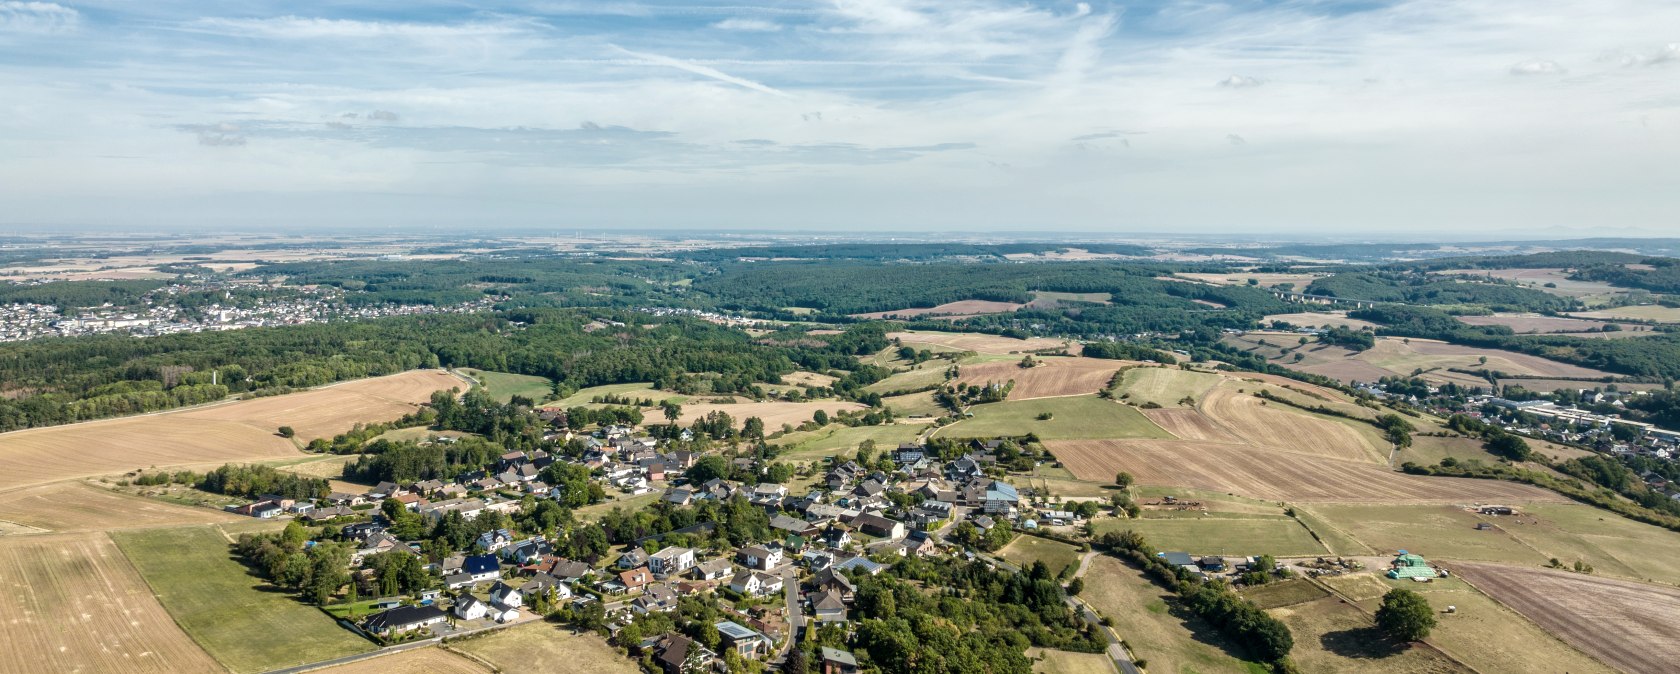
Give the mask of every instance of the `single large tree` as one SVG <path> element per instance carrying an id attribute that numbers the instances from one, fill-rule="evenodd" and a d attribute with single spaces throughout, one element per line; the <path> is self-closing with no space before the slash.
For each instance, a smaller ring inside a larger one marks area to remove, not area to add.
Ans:
<path id="1" fill-rule="evenodd" d="M 1376 612 L 1375 618 L 1378 626 L 1384 633 L 1399 641 L 1416 641 L 1426 638 L 1437 622 L 1433 610 L 1424 597 L 1407 589 L 1396 588 L 1384 595 L 1381 605 Z"/>

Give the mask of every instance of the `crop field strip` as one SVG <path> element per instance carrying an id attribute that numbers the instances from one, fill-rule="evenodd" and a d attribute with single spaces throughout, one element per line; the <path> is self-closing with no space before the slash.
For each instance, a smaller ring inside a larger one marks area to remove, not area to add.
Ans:
<path id="1" fill-rule="evenodd" d="M 1113 374 L 1128 363 L 1124 361 L 1087 358 L 1042 358 L 1037 366 L 1030 368 L 1021 368 L 1018 361 L 1001 361 L 959 366 L 958 382 L 974 385 L 1015 382 L 1008 396 L 1009 401 L 1096 393 L 1106 387 Z"/>
<path id="2" fill-rule="evenodd" d="M 483 665 L 463 655 L 437 647 L 422 647 L 317 670 L 317 674 L 490 674 L 491 670 Z"/>
<path id="3" fill-rule="evenodd" d="M 82 533 L 0 538 L 0 620 L 5 620 L 0 635 L 0 673 L 29 673 L 45 671 L 134 673 L 219 672 L 223 669 L 172 620 L 131 564 L 104 533 Z"/>
<path id="4" fill-rule="evenodd" d="M 0 493 L 0 519 L 40 529 L 58 532 L 73 531 L 101 531 L 109 529 L 225 522 L 240 520 L 244 518 L 214 510 L 177 505 L 161 501 L 133 496 L 79 482 L 72 481 L 32 487 Z"/>
<path id="5" fill-rule="evenodd" d="M 1068 348 L 1070 354 L 1078 355 L 1078 346 L 1064 341 L 1046 338 L 1017 339 L 985 334 L 935 332 L 896 332 L 887 334 L 888 339 L 898 339 L 908 346 L 927 344 L 984 354 L 1011 354 L 1042 350 Z"/>
<path id="6" fill-rule="evenodd" d="M 1525 616 L 1565 642 L 1626 672 L 1673 671 L 1675 654 L 1680 652 L 1680 589 L 1600 578 L 1570 572 L 1463 563 L 1454 565 L 1454 570 L 1478 589 Z"/>
<path id="7" fill-rule="evenodd" d="M 332 435 L 349 429 L 354 423 L 394 419 L 417 409 L 434 391 L 463 386 L 460 380 L 438 371 L 413 371 L 396 375 L 359 380 L 303 392 L 170 412 L 0 433 L 0 458 L 8 467 L 0 473 L 0 491 L 37 484 L 130 471 L 138 468 L 211 464 L 300 456 L 294 441 L 279 437 L 275 430 L 282 425 L 294 426 L 301 440 Z"/>
<path id="8" fill-rule="evenodd" d="M 851 411 L 868 409 L 864 405 L 852 402 L 831 400 L 818 402 L 752 402 L 729 404 L 699 403 L 683 405 L 680 424 L 690 424 L 714 411 L 721 411 L 733 418 L 737 426 L 749 417 L 759 417 L 764 423 L 767 431 L 777 430 L 784 424 L 796 426 L 812 420 L 816 411 L 821 410 L 831 416 L 843 411 Z"/>

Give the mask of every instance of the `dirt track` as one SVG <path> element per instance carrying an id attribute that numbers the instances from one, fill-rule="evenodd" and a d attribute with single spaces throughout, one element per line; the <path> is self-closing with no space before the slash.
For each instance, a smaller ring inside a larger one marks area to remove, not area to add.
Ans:
<path id="1" fill-rule="evenodd" d="M 1680 589 L 1557 571 L 1458 562 L 1449 568 L 1484 592 L 1523 615 L 1562 640 L 1612 666 L 1631 673 L 1680 671 L 1675 658 L 1680 652 Z"/>

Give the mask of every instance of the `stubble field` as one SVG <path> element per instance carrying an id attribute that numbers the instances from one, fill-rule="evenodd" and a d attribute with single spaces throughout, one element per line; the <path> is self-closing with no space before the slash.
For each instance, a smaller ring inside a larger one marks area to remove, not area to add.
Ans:
<path id="1" fill-rule="evenodd" d="M 984 354 L 1002 355 L 1052 349 L 1068 348 L 1071 354 L 1078 354 L 1078 345 L 1055 339 L 1041 338 L 1018 339 L 993 335 L 970 333 L 929 332 L 925 331 L 911 332 L 888 333 L 888 339 L 899 339 L 907 346 L 916 346 L 925 344 Z"/>
<path id="2" fill-rule="evenodd" d="M 732 417 L 737 427 L 749 417 L 758 417 L 763 421 L 767 432 L 780 429 L 783 424 L 797 426 L 811 420 L 816 411 L 821 410 L 831 417 L 842 411 L 864 410 L 866 406 L 857 403 L 841 401 L 798 402 L 753 402 L 729 404 L 703 403 L 683 405 L 679 424 L 689 425 L 713 411 L 721 411 Z"/>
<path id="3" fill-rule="evenodd" d="M 91 485 L 72 481 L 27 488 L 0 493 L 0 519 L 48 531 L 85 531 L 237 521 L 244 518 L 214 510 L 177 505 L 156 500 L 131 496 Z"/>
<path id="4" fill-rule="evenodd" d="M 960 366 L 957 381 L 973 385 L 1014 381 L 1007 399 L 1016 400 L 1097 393 L 1105 388 L 1112 377 L 1126 362 L 1113 360 L 1086 358 L 1042 358 L 1036 367 L 1021 368 L 1018 361 L 996 361 Z"/>
<path id="5" fill-rule="evenodd" d="M 1458 564 L 1453 567 L 1462 578 L 1571 645 L 1625 672 L 1673 671 L 1675 653 L 1680 653 L 1680 589 L 1593 577 L 1589 575 L 1539 569 L 1528 569 L 1479 564 Z"/>

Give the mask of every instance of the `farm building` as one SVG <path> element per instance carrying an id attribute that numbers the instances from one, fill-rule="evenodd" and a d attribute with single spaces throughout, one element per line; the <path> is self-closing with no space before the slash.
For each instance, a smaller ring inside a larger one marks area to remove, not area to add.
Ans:
<path id="1" fill-rule="evenodd" d="M 1439 575 L 1435 568 L 1430 565 L 1423 557 L 1401 550 L 1391 564 L 1391 568 L 1386 574 L 1390 579 L 1413 578 L 1424 578 L 1433 579 Z"/>

